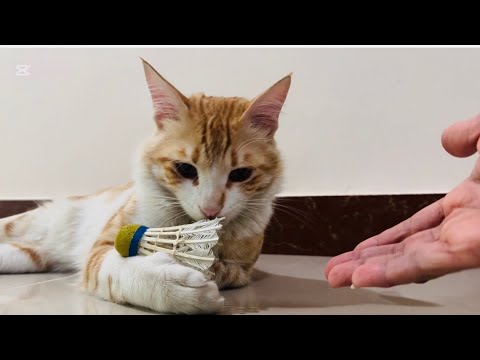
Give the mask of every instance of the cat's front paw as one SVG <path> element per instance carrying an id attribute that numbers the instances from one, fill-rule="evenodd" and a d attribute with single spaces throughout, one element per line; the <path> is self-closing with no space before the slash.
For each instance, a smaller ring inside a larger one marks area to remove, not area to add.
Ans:
<path id="1" fill-rule="evenodd" d="M 139 306 L 163 313 L 196 314 L 216 313 L 222 310 L 224 305 L 224 298 L 220 295 L 218 287 L 213 281 L 208 281 L 201 272 L 179 264 L 169 254 L 159 253 L 147 256 L 137 256 L 123 259 L 116 251 L 111 251 L 105 258 L 100 271 L 98 285 L 95 292 L 98 296 L 114 302 Z"/>
<path id="2" fill-rule="evenodd" d="M 248 285 L 250 281 L 250 273 L 237 264 L 227 263 L 219 261 L 214 264 L 213 269 L 214 275 L 214 280 L 220 289 L 229 289 L 242 287 Z"/>
<path id="3" fill-rule="evenodd" d="M 162 312 L 188 314 L 202 314 L 215 313 L 221 311 L 224 306 L 224 298 L 220 295 L 218 287 L 214 281 L 208 281 L 201 272 L 179 264 L 172 260 L 166 258 L 167 254 L 156 254 L 149 256 L 151 262 L 158 264 L 158 267 L 151 268 L 152 272 L 148 271 L 146 275 L 154 287 L 158 287 L 158 297 L 154 298 L 153 309 Z"/>
<path id="4" fill-rule="evenodd" d="M 169 270 L 172 275 L 170 279 L 168 295 L 167 296 L 170 307 L 175 313 L 195 314 L 206 313 L 215 313 L 221 311 L 224 306 L 224 298 L 220 295 L 218 287 L 214 281 L 207 280 L 203 274 L 195 270 L 179 264 L 169 265 Z"/>

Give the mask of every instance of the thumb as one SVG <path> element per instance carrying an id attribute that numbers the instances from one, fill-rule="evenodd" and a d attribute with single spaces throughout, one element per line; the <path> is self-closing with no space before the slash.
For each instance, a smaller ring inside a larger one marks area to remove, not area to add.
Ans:
<path id="1" fill-rule="evenodd" d="M 480 147 L 479 139 L 480 137 L 480 114 L 479 114 L 469 119 L 455 123 L 447 128 L 442 135 L 442 144 L 446 151 L 452 155 L 458 157 L 467 157 L 472 155 L 477 151 L 477 147 Z"/>

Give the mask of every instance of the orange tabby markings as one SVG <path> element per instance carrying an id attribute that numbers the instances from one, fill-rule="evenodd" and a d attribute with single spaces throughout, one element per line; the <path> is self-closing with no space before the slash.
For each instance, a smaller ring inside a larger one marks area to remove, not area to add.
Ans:
<path id="1" fill-rule="evenodd" d="M 5 229 L 5 233 L 7 236 L 11 236 L 13 235 L 14 221 L 10 221 L 12 222 L 8 222 L 5 226 L 4 231 Z"/>
<path id="2" fill-rule="evenodd" d="M 110 275 L 108 275 L 108 288 L 110 301 L 111 299 L 113 302 L 117 302 L 116 301 L 113 296 L 112 291 L 112 276 Z"/>
<path id="3" fill-rule="evenodd" d="M 98 286 L 98 276 L 103 259 L 106 253 L 114 247 L 114 240 L 120 228 L 124 225 L 128 223 L 130 218 L 132 217 L 135 210 L 136 200 L 134 196 L 131 196 L 115 215 L 113 215 L 105 226 L 99 238 L 95 243 L 89 255 L 89 258 L 83 274 L 83 287 L 92 291 L 96 290 Z"/>
<path id="4" fill-rule="evenodd" d="M 101 247 L 96 247 L 90 252 L 90 256 L 88 261 L 84 275 L 83 284 L 85 288 L 94 291 L 98 288 L 98 275 L 100 270 L 101 264 L 106 253 L 114 247 L 112 246 L 99 246 Z"/>
<path id="5" fill-rule="evenodd" d="M 248 100 L 241 98 L 229 98 L 204 96 L 204 94 L 197 94 L 191 97 L 190 116 L 195 123 L 194 127 L 197 140 L 201 145 L 206 162 L 211 163 L 217 160 L 224 158 L 232 144 L 232 139 L 238 131 L 238 125 L 241 121 L 242 116 L 249 104 Z M 192 155 L 193 160 L 197 163 L 197 156 Z"/>
<path id="6" fill-rule="evenodd" d="M 249 153 L 245 153 L 243 157 L 243 161 L 246 163 L 250 163 L 252 161 L 253 155 Z"/>
<path id="7" fill-rule="evenodd" d="M 158 160 L 158 162 L 160 162 L 164 164 L 164 165 L 172 161 L 171 160 L 171 159 L 167 157 L 159 157 Z"/>
<path id="8" fill-rule="evenodd" d="M 106 194 L 108 195 L 107 199 L 108 203 L 113 201 L 126 190 L 132 187 L 134 185 L 133 181 L 123 185 L 103 189 L 93 194 L 85 195 L 80 195 L 72 196 L 68 197 L 69 200 L 76 201 L 86 200 L 94 198 L 100 196 L 98 195 Z"/>
<path id="9" fill-rule="evenodd" d="M 30 221 L 29 214 L 32 212 L 30 211 L 22 214 L 14 215 L 8 219 L 12 219 L 4 225 L 4 232 L 7 237 L 13 237 L 17 238 L 25 234 L 26 231 L 30 225 Z"/>
<path id="10" fill-rule="evenodd" d="M 200 148 L 198 147 L 196 147 L 192 153 L 192 160 L 194 164 L 198 163 L 200 155 Z"/>
<path id="11" fill-rule="evenodd" d="M 41 256 L 33 249 L 32 248 L 21 245 L 20 244 L 12 243 L 13 244 L 9 244 L 19 249 L 27 255 L 28 255 L 35 266 L 40 270 L 46 270 L 46 263 L 43 261 Z"/>
<path id="12" fill-rule="evenodd" d="M 238 157 L 236 152 L 234 151 L 232 151 L 231 154 L 231 165 L 233 168 L 237 167 L 238 161 Z"/>
<path id="13" fill-rule="evenodd" d="M 173 167 L 171 163 L 167 163 L 169 164 L 164 165 L 164 174 L 167 181 L 170 185 L 177 185 L 181 183 L 181 178 L 177 172 Z"/>
<path id="14" fill-rule="evenodd" d="M 99 241 L 97 245 L 100 247 L 103 246 L 112 246 L 114 245 L 114 241 L 112 240 L 102 240 L 100 241 Z"/>
<path id="15" fill-rule="evenodd" d="M 179 158 L 186 158 L 187 156 L 186 150 L 183 148 L 181 149 L 179 149 L 177 153 Z"/>
<path id="16" fill-rule="evenodd" d="M 129 183 L 119 186 L 115 187 L 113 187 L 107 190 L 108 197 L 106 201 L 111 202 L 118 198 L 120 195 L 124 193 L 124 191 L 132 187 L 134 184 L 133 182 L 129 182 Z"/>

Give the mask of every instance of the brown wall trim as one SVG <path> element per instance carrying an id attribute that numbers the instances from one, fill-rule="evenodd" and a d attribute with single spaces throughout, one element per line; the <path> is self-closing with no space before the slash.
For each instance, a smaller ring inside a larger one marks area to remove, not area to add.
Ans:
<path id="1" fill-rule="evenodd" d="M 20 213 L 36 208 L 38 202 L 34 200 L 0 200 L 0 218 L 2 218 Z"/>
<path id="2" fill-rule="evenodd" d="M 422 208 L 441 198 L 445 194 L 435 194 L 433 195 L 382 195 L 348 196 L 287 197 L 277 199 L 278 205 L 270 226 L 267 231 L 263 253 L 275 254 L 317 255 L 332 256 L 352 249 L 360 242 L 383 231 L 408 218 Z"/>
<path id="3" fill-rule="evenodd" d="M 406 219 L 422 208 L 444 196 L 444 194 L 434 194 L 432 195 L 378 195 L 356 196 L 283 197 L 278 199 L 275 214 L 267 231 L 266 238 L 262 252 L 268 254 L 317 255 L 331 256 L 353 249 L 359 242 L 380 232 Z M 28 200 L 9 200 L 0 202 L 0 218 L 26 211 L 36 207 L 37 202 Z"/>

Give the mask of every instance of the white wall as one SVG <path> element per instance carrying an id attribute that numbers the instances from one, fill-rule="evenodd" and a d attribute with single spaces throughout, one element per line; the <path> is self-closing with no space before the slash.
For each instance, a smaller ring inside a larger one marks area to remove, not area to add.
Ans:
<path id="1" fill-rule="evenodd" d="M 468 117 L 480 111 L 480 49 L 14 49 L 2 48 L 0 55 L 0 199 L 47 198 L 88 192 L 129 179 L 132 153 L 137 143 L 153 129 L 150 101 L 138 56 L 144 56 L 169 80 L 185 93 L 200 91 L 213 95 L 253 97 L 289 72 L 294 71 L 293 84 L 281 119 L 278 141 L 287 163 L 287 179 L 283 195 L 426 193 L 446 192 L 469 173 L 474 159 L 458 160 L 447 156 L 439 143 L 442 130 L 452 122 Z M 30 64 L 30 76 L 20 77 L 15 74 L 17 64 Z"/>

